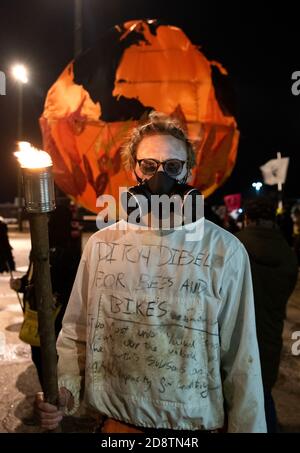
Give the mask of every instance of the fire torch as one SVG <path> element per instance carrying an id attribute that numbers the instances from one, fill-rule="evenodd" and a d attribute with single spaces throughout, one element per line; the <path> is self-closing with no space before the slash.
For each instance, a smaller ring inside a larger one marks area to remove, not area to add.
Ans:
<path id="1" fill-rule="evenodd" d="M 37 305 L 40 342 L 42 361 L 44 400 L 58 406 L 57 358 L 56 347 L 56 341 L 53 312 L 53 300 L 49 260 L 48 214 L 55 209 L 55 202 L 54 185 L 52 171 L 52 162 L 50 156 L 44 151 L 39 150 L 33 147 L 27 142 L 19 142 L 19 151 L 15 153 L 21 166 L 25 203 L 25 208 L 29 216 L 34 274 L 34 282 Z"/>

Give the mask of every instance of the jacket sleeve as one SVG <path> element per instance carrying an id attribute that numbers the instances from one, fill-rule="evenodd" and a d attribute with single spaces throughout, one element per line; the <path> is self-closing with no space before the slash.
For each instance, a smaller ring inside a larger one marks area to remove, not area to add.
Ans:
<path id="1" fill-rule="evenodd" d="M 261 433 L 266 432 L 266 426 L 264 406 L 264 398 L 259 353 L 257 341 L 252 283 L 249 259 L 246 251 L 242 244 L 238 244 L 231 256 L 225 263 L 222 284 L 220 291 L 222 298 L 222 307 L 219 313 L 220 344 L 221 350 L 221 370 L 223 378 L 223 391 L 225 402 L 225 409 L 228 419 L 228 432 L 243 433 Z"/>
<path id="2" fill-rule="evenodd" d="M 89 276 L 88 267 L 88 243 L 83 253 L 69 300 L 63 320 L 62 329 L 57 340 L 58 364 L 58 381 L 59 387 L 65 387 L 72 393 L 75 403 L 73 409 L 67 414 L 72 414 L 76 412 L 80 403 L 80 396 L 84 378 L 86 354 L 86 318 Z"/>

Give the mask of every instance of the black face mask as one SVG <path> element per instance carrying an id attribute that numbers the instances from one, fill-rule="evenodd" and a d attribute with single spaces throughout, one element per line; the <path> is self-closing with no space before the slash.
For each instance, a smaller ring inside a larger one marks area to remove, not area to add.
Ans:
<path id="1" fill-rule="evenodd" d="M 165 194 L 170 195 L 176 184 L 177 185 L 178 185 L 177 181 L 173 178 L 168 175 L 164 172 L 160 171 L 157 171 L 152 177 L 147 180 L 142 184 L 138 187 L 145 185 L 146 190 L 148 190 L 151 194 L 156 195 L 160 195 Z"/>
<path id="2" fill-rule="evenodd" d="M 163 172 L 160 171 L 155 173 L 152 177 L 144 181 L 136 175 L 140 184 L 129 188 L 128 192 L 124 192 L 121 199 L 123 211 L 125 211 L 128 217 L 134 210 L 139 210 L 139 218 L 142 218 L 143 216 L 151 211 L 151 195 L 168 195 L 169 197 L 180 196 L 182 207 L 182 214 L 184 215 L 185 208 L 189 210 L 189 214 L 188 218 L 193 222 L 198 221 L 199 213 L 196 208 L 197 197 L 202 194 L 195 188 L 184 183 L 180 183 Z M 172 211 L 172 204 L 170 205 L 171 210 L 167 215 L 169 216 Z M 189 200 L 187 204 L 186 201 L 188 199 L 187 195 L 189 195 Z M 161 212 L 158 218 L 161 218 Z"/>

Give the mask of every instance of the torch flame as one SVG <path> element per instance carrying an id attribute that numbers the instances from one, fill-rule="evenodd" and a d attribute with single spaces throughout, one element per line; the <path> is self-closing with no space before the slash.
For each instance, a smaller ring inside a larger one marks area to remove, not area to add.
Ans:
<path id="1" fill-rule="evenodd" d="M 50 155 L 44 151 L 38 149 L 33 147 L 29 142 L 25 142 L 21 141 L 22 142 L 18 142 L 19 150 L 13 154 L 17 157 L 22 168 L 43 168 L 47 167 L 52 166 L 52 161 Z"/>

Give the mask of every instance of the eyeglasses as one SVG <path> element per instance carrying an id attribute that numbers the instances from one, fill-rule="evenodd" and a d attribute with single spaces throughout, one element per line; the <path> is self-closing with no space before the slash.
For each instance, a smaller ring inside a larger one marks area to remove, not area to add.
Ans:
<path id="1" fill-rule="evenodd" d="M 182 171 L 185 161 L 177 159 L 169 159 L 164 161 L 160 161 L 153 159 L 139 159 L 137 161 L 140 169 L 143 174 L 148 176 L 155 174 L 160 166 L 161 164 L 163 167 L 163 169 L 169 176 L 174 177 L 179 175 Z"/>

